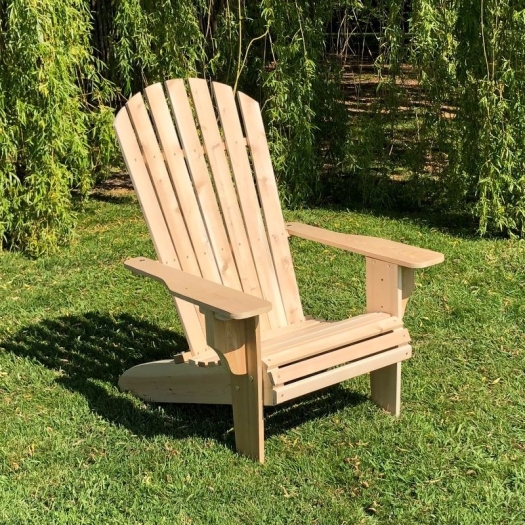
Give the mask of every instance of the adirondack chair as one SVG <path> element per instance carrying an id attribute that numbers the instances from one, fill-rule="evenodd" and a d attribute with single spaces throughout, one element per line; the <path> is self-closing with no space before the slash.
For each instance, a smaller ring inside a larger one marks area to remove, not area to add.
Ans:
<path id="1" fill-rule="evenodd" d="M 237 93 L 237 105 L 231 87 L 213 82 L 210 89 L 205 79 L 192 79 L 153 84 L 131 98 L 114 120 L 117 136 L 156 249 L 158 262 L 140 256 L 124 263 L 135 274 L 152 277 L 164 283 L 174 298 L 190 349 L 172 359 L 138 365 L 123 373 L 118 386 L 146 400 L 174 403 L 232 404 L 237 451 L 263 463 L 263 406 L 276 405 L 362 374 L 371 373 L 371 397 L 380 407 L 397 416 L 400 410 L 401 362 L 411 357 L 410 337 L 402 322 L 407 300 L 414 287 L 414 270 L 443 262 L 443 254 L 377 238 L 330 232 L 320 228 L 283 220 L 259 103 L 242 93 Z M 304 317 L 287 237 L 296 236 L 366 256 L 366 313 L 347 320 L 332 323 Z"/>

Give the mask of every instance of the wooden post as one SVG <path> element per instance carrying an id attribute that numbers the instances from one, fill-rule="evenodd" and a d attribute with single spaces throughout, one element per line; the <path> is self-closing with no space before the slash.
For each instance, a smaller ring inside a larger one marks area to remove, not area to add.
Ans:
<path id="1" fill-rule="evenodd" d="M 210 312 L 206 312 L 206 323 L 208 344 L 218 352 L 222 363 L 230 370 L 232 400 L 236 449 L 240 453 L 262 463 L 264 462 L 263 395 L 262 390 L 262 368 L 260 334 L 258 316 L 242 320 L 224 320 L 218 319 Z"/>
<path id="2" fill-rule="evenodd" d="M 414 287 L 414 270 L 368 257 L 366 261 L 366 290 L 367 312 L 385 312 L 402 319 L 408 299 Z M 397 417 L 400 412 L 401 370 L 401 363 L 399 362 L 374 371 L 370 373 L 372 399 L 376 404 Z"/>

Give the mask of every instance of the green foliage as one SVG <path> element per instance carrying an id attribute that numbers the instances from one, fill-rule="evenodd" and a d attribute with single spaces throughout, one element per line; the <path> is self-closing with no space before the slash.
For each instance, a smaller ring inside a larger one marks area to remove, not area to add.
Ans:
<path id="1" fill-rule="evenodd" d="M 321 199 L 320 181 L 326 153 L 340 159 L 347 132 L 347 118 L 340 104 L 339 72 L 327 58 L 325 52 L 325 27 L 332 15 L 335 2 L 277 2 L 266 0 L 259 4 L 243 2 L 234 3 L 222 2 L 164 2 L 162 9 L 155 3 L 126 0 L 118 4 L 115 19 L 115 66 L 113 81 L 124 88 L 125 97 L 150 83 L 172 77 L 200 74 L 233 85 L 257 98 L 263 107 L 271 148 L 283 198 L 287 204 L 295 206 Z"/>
<path id="2" fill-rule="evenodd" d="M 297 2 L 275 2 L 268 0 L 263 2 L 261 13 L 265 20 L 267 30 L 272 36 L 270 48 L 271 66 L 265 69 L 263 75 L 263 87 L 264 109 L 268 124 L 268 134 L 272 150 L 274 165 L 279 180 L 284 201 L 289 205 L 295 206 L 317 200 L 322 196 L 320 187 L 323 164 L 322 145 L 332 154 L 342 145 L 347 131 L 344 109 L 336 102 L 343 98 L 339 90 L 339 72 L 332 70 L 330 61 L 324 56 L 324 26 L 330 19 L 333 6 L 325 2 L 302 5 Z"/>
<path id="3" fill-rule="evenodd" d="M 196 75 L 226 82 L 258 99 L 262 107 L 282 198 L 290 208 L 330 200 L 346 204 L 359 198 L 364 205 L 418 207 L 430 204 L 467 211 L 478 219 L 481 233 L 494 230 L 523 235 L 525 231 L 525 111 L 522 98 L 525 91 L 525 14 L 512 1 L 354 0 L 229 2 L 222 0 L 189 0 L 153 2 L 146 0 L 42 0 L 7 0 L 0 3 L 0 235 L 4 246 L 20 247 L 35 255 L 51 250 L 67 238 L 75 221 L 75 210 L 97 182 L 105 179 L 116 166 L 112 120 L 114 111 L 133 93 L 164 78 Z M 340 57 L 334 59 L 326 31 L 336 31 Z M 360 64 L 356 75 L 342 70 L 343 58 Z M 348 112 L 348 91 L 356 94 Z M 373 71 L 363 72 L 367 64 L 373 64 Z"/>
<path id="4" fill-rule="evenodd" d="M 14 0 L 0 4 L 2 30 L 0 37 L 0 153 L 1 205 L 0 236 L 36 255 L 53 248 L 68 236 L 74 220 L 72 190 L 85 197 L 93 184 L 93 168 L 96 163 L 106 162 L 112 142 L 100 125 L 103 120 L 107 121 L 108 110 L 101 105 L 102 113 L 93 118 L 91 104 L 99 105 L 105 100 L 99 85 L 99 77 L 89 44 L 90 28 L 90 16 L 87 4 L 81 0 L 44 0 L 37 2 Z M 90 145 L 99 141 L 97 159 L 93 159 Z"/>
<path id="5" fill-rule="evenodd" d="M 205 62 L 204 49 L 204 37 L 201 33 L 199 18 L 200 12 L 206 7 L 202 1 L 187 1 L 174 2 L 167 0 L 160 2 L 146 2 L 138 0 L 123 0 L 117 3 L 114 19 L 114 44 L 111 49 L 114 56 L 113 69 L 109 73 L 116 84 L 122 88 L 126 97 L 147 85 L 168 78 L 196 75 L 198 64 Z"/>
<path id="6" fill-rule="evenodd" d="M 36 3 L 14 0 L 1 4 L 2 30 L 0 37 L 0 81 L 1 171 L 0 234 L 9 245 L 23 248 L 35 255 L 52 249 L 67 237 L 74 223 L 75 195 L 86 198 L 95 183 L 107 177 L 113 165 L 115 148 L 111 124 L 113 109 L 133 93 L 154 82 L 173 77 L 199 75 L 230 83 L 257 97 L 263 106 L 283 197 L 292 206 L 319 199 L 322 167 L 329 156 L 336 166 L 346 139 L 346 115 L 340 107 L 339 72 L 324 57 L 324 27 L 329 21 L 335 4 L 331 2 L 312 3 L 297 0 L 293 3 L 263 2 L 259 4 L 240 2 L 170 1 L 156 2 L 125 0 L 114 4 L 106 0 L 90 3 L 85 0 L 47 0 Z M 89 10 L 95 8 L 93 20 Z"/>
<path id="7" fill-rule="evenodd" d="M 525 9 L 517 10 L 514 2 L 485 0 L 481 3 L 466 4 L 458 14 L 456 29 L 457 41 L 465 40 L 472 42 L 472 46 L 458 46 L 459 106 L 461 110 L 458 120 L 459 131 L 464 135 L 456 162 L 454 175 L 463 180 L 467 196 L 474 199 L 474 209 L 480 220 L 480 227 L 483 232 L 488 228 L 525 234 L 525 99 Z"/>
<path id="8" fill-rule="evenodd" d="M 378 81 L 374 103 L 365 108 L 366 117 L 353 119 L 356 130 L 349 145 L 347 163 L 349 192 L 355 189 L 364 204 L 387 206 L 398 204 L 404 207 L 431 203 L 437 207 L 467 211 L 478 220 L 480 234 L 497 231 L 522 236 L 525 232 L 525 149 L 524 106 L 525 70 L 524 66 L 525 42 L 525 11 L 511 1 L 490 0 L 461 2 L 425 0 L 415 0 L 410 4 L 396 0 L 384 0 L 368 4 L 363 3 L 358 11 L 353 11 L 353 26 L 377 34 L 378 54 L 375 61 Z"/>
<path id="9" fill-rule="evenodd" d="M 426 115 L 427 125 L 434 126 L 440 137 L 438 146 L 448 155 L 449 163 L 444 182 L 448 203 L 457 208 L 468 207 L 479 220 L 480 232 L 494 230 L 523 235 L 525 231 L 525 109 L 523 97 L 525 85 L 525 10 L 517 8 L 513 1 L 488 0 L 460 2 L 419 0 L 413 4 L 413 59 L 419 69 L 421 81 L 427 93 L 430 105 Z"/>

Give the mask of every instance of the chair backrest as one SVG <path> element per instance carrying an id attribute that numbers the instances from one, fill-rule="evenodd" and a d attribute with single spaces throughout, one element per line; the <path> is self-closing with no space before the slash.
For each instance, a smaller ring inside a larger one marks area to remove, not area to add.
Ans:
<path id="1" fill-rule="evenodd" d="M 187 81 L 171 80 L 146 87 L 144 99 L 140 93 L 133 96 L 115 118 L 115 128 L 121 148 L 153 240 L 159 261 L 182 270 L 271 301 L 274 309 L 261 317 L 261 330 L 270 330 L 304 320 L 285 227 L 259 105 L 256 101 L 242 93 L 237 93 L 238 111 L 233 92 L 228 85 L 212 83 L 212 97 L 206 80 L 191 79 Z M 202 316 L 194 306 L 177 299 L 177 306 L 192 352 L 199 353 L 206 348 Z"/>

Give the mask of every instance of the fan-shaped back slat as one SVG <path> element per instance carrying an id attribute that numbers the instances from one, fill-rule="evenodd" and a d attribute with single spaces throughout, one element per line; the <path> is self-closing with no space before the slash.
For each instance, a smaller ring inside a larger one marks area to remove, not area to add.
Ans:
<path id="1" fill-rule="evenodd" d="M 169 80 L 166 84 L 174 114 L 177 131 L 183 148 L 190 175 L 192 179 L 200 209 L 205 221 L 212 248 L 223 284 L 227 286 L 238 290 L 242 289 L 237 269 L 223 222 L 203 151 L 203 149 L 195 123 L 191 106 L 187 96 L 183 80 Z"/>
<path id="2" fill-rule="evenodd" d="M 303 321 L 304 317 L 301 304 L 286 231 L 278 194 L 276 182 L 259 105 L 256 101 L 244 94 L 239 92 L 238 99 L 252 161 L 255 179 L 274 263 L 275 271 L 278 279 L 287 318 L 289 324 Z"/>
<path id="3" fill-rule="evenodd" d="M 272 328 L 288 325 L 280 289 L 276 274 L 273 268 L 273 262 L 261 214 L 259 211 L 260 207 L 255 187 L 247 148 L 235 102 L 232 88 L 224 84 L 213 83 L 213 90 L 226 145 L 232 169 L 233 177 L 239 198 L 239 202 L 248 236 L 261 289 L 265 291 L 265 298 L 272 302 L 273 308 L 268 314 Z"/>
<path id="4" fill-rule="evenodd" d="M 239 93 L 238 99 L 243 123 L 240 119 L 231 87 L 213 83 L 213 100 L 205 80 L 191 79 L 187 87 L 183 80 L 170 80 L 165 84 L 166 94 L 161 83 L 150 86 L 145 90 L 147 105 L 141 95 L 135 95 L 120 112 L 115 122 L 115 128 L 159 258 L 163 262 L 188 272 L 271 301 L 273 310 L 260 318 L 262 331 L 272 330 L 304 320 L 270 157 L 258 104 L 247 96 Z M 194 307 L 183 301 L 176 301 L 193 354 L 206 350 L 202 315 Z"/>
<path id="5" fill-rule="evenodd" d="M 230 165 L 225 151 L 224 144 L 217 122 L 213 105 L 207 83 L 202 79 L 190 79 L 189 84 L 196 115 L 206 154 L 214 187 L 219 203 L 222 216 L 240 279 L 242 290 L 247 293 L 259 297 L 263 297 L 242 215 L 240 210 L 238 198 L 231 174 Z M 264 314 L 260 316 L 262 331 L 270 328 L 268 316 Z"/>
<path id="6" fill-rule="evenodd" d="M 199 267 L 194 256 L 188 257 L 188 253 L 193 255 L 193 247 L 186 230 L 184 222 L 177 198 L 173 190 L 160 147 L 143 99 L 141 95 L 137 94 L 128 101 L 127 108 L 134 128 L 141 131 L 137 135 L 144 159 L 149 169 L 150 179 L 156 194 L 161 210 L 181 267 L 185 271 L 199 275 Z"/>
<path id="7" fill-rule="evenodd" d="M 158 204 L 158 197 L 151 182 L 150 173 L 142 155 L 141 147 L 138 142 L 128 113 L 124 107 L 115 118 L 115 127 L 126 165 L 133 178 L 133 182 L 144 215 L 147 219 L 147 223 L 159 260 L 166 265 L 181 269 L 167 223 L 161 209 Z M 185 301 L 174 299 L 192 352 L 196 354 L 207 348 L 204 332 L 202 316 L 193 305 Z"/>
<path id="8" fill-rule="evenodd" d="M 170 179 L 182 212 L 183 222 L 177 229 L 179 233 L 174 239 L 174 243 L 178 245 L 178 239 L 188 237 L 194 247 L 186 247 L 186 242 L 179 256 L 181 261 L 193 266 L 193 261 L 198 262 L 195 271 L 183 269 L 187 271 L 218 283 L 222 281 L 213 253 L 206 226 L 200 211 L 199 206 L 188 171 L 184 157 L 184 152 L 181 147 L 161 83 L 148 86 L 145 91 L 147 100 L 163 152 Z"/>

